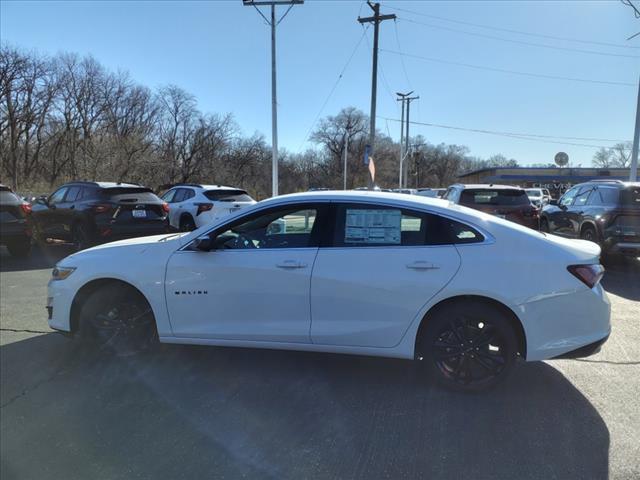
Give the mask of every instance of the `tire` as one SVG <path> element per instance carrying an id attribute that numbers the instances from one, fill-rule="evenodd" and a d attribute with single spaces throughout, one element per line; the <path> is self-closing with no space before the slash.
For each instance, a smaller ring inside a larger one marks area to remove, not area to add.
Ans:
<path id="1" fill-rule="evenodd" d="M 29 256 L 31 252 L 31 238 L 26 237 L 21 241 L 13 241 L 6 245 L 9 252 L 13 257 L 20 258 L 25 258 Z"/>
<path id="2" fill-rule="evenodd" d="M 127 356 L 136 354 L 149 349 L 157 343 L 158 339 L 155 321 L 151 308 L 143 295 L 131 287 L 124 285 L 107 285 L 92 293 L 81 307 L 79 327 L 80 338 L 86 343 L 96 347 L 100 350 L 108 350 L 119 356 Z"/>
<path id="3" fill-rule="evenodd" d="M 426 368 L 439 384 L 447 388 L 464 392 L 477 392 L 493 387 L 505 379 L 511 371 L 517 357 L 518 342 L 516 334 L 508 318 L 498 309 L 482 302 L 470 300 L 447 305 L 436 311 L 434 315 L 427 319 L 426 329 L 421 342 L 422 360 Z"/>
<path id="4" fill-rule="evenodd" d="M 539 229 L 541 232 L 550 233 L 548 220 L 546 218 L 542 218 L 540 221 L 540 227 Z"/>
<path id="5" fill-rule="evenodd" d="M 194 230 L 197 228 L 195 223 L 193 219 L 190 215 L 184 215 L 180 220 L 180 231 L 183 232 L 189 232 Z"/>
<path id="6" fill-rule="evenodd" d="M 77 224 L 73 226 L 72 235 L 72 241 L 73 247 L 75 251 L 80 251 L 88 248 L 92 246 L 90 239 L 85 227 L 81 224 Z"/>
<path id="7" fill-rule="evenodd" d="M 590 226 L 584 226 L 580 234 L 580 238 L 584 240 L 587 240 L 595 243 L 599 243 L 598 241 L 597 234 L 594 228 Z"/>

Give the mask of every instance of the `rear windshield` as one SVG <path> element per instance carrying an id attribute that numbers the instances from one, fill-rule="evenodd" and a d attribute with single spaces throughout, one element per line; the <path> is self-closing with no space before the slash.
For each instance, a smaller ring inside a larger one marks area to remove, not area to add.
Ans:
<path id="1" fill-rule="evenodd" d="M 151 189 L 144 187 L 115 187 L 102 190 L 102 195 L 108 198 L 110 201 L 117 202 L 146 203 L 161 203 L 161 200 L 155 195 Z"/>
<path id="2" fill-rule="evenodd" d="M 203 193 L 208 199 L 213 201 L 232 202 L 246 202 L 254 200 L 243 190 L 210 190 Z"/>
<path id="3" fill-rule="evenodd" d="M 629 187 L 621 190 L 620 195 L 620 201 L 621 205 L 625 206 L 629 206 L 633 205 L 636 206 L 640 206 L 640 185 L 635 187 Z"/>
<path id="4" fill-rule="evenodd" d="M 1 190 L 0 193 L 0 203 L 5 204 L 17 204 L 22 203 L 18 196 L 11 192 L 7 190 Z"/>
<path id="5" fill-rule="evenodd" d="M 462 191 L 460 203 L 466 205 L 526 205 L 530 203 L 528 196 L 524 190 L 494 189 L 471 189 Z"/>

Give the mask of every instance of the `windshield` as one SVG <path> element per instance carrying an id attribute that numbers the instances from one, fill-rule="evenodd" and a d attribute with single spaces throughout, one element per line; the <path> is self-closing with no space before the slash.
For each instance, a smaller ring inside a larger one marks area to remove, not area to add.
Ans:
<path id="1" fill-rule="evenodd" d="M 492 205 L 505 206 L 526 205 L 530 203 L 529 199 L 524 190 L 514 189 L 471 189 L 462 191 L 460 203 L 464 205 Z"/>
<path id="2" fill-rule="evenodd" d="M 213 201 L 230 202 L 250 202 L 254 200 L 248 195 L 246 191 L 237 189 L 239 190 L 213 190 L 205 191 L 204 194 L 208 199 Z"/>

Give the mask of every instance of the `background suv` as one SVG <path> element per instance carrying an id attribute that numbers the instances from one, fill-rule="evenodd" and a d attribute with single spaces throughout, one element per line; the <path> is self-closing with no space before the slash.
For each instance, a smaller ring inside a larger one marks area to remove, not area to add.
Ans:
<path id="1" fill-rule="evenodd" d="M 452 202 L 491 214 L 537 230 L 539 226 L 539 209 L 532 204 L 524 189 L 516 186 L 472 184 L 457 184 L 449 187 L 443 198 Z"/>
<path id="2" fill-rule="evenodd" d="M 29 215 L 31 211 L 31 205 L 24 201 L 7 186 L 0 184 L 0 245 L 6 245 L 11 255 L 18 257 L 26 257 L 30 253 L 31 245 L 31 229 L 29 223 Z"/>
<path id="3" fill-rule="evenodd" d="M 577 185 L 568 190 L 558 201 L 553 200 L 543 209 L 541 217 L 541 230 L 566 237 L 579 238 L 599 243 L 605 253 L 620 253 L 635 256 L 640 256 L 640 182 L 624 182 L 615 180 L 589 182 Z"/>
<path id="4" fill-rule="evenodd" d="M 178 184 L 166 191 L 161 198 L 170 205 L 169 220 L 171 226 L 181 231 L 190 231 L 212 222 L 216 219 L 227 215 L 247 206 L 255 204 L 255 201 L 246 191 L 232 187 L 216 185 L 186 184 Z"/>
<path id="5" fill-rule="evenodd" d="M 134 184 L 103 182 L 72 182 L 63 185 L 47 197 L 38 197 L 32 208 L 32 218 L 35 238 L 41 243 L 72 242 L 77 249 L 86 248 L 94 244 L 126 238 L 168 233 L 168 205 L 157 197 L 151 189 Z"/>

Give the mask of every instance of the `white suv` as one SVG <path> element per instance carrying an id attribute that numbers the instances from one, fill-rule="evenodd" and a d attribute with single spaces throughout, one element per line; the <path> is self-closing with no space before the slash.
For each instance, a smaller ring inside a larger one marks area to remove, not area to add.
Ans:
<path id="1" fill-rule="evenodd" d="M 225 216 L 242 208 L 256 203 L 254 199 L 249 196 L 246 191 L 232 187 L 217 185 L 205 185 L 188 183 L 175 185 L 160 197 L 169 204 L 169 221 L 171 226 L 182 231 L 190 231 L 212 222 L 216 219 Z"/>

